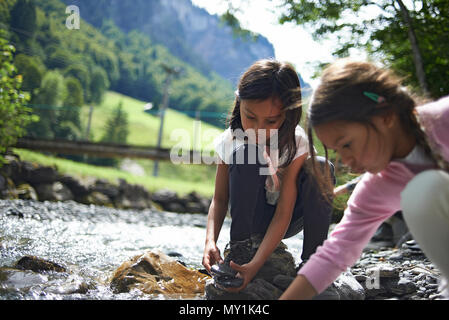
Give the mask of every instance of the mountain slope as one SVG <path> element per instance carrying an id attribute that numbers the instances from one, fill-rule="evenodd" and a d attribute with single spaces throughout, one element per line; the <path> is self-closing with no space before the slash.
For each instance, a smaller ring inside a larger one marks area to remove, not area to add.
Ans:
<path id="1" fill-rule="evenodd" d="M 106 19 L 111 19 L 122 31 L 127 32 L 137 30 L 149 36 L 153 40 L 167 47 L 171 53 L 205 73 L 213 71 L 235 84 L 241 73 L 255 61 L 262 58 L 274 57 L 274 48 L 264 36 L 259 36 L 258 41 L 245 40 L 234 37 L 231 28 L 222 24 L 218 16 L 209 14 L 206 10 L 194 6 L 190 0 L 124 0 L 63 0 L 68 4 L 74 4 L 79 6 L 82 18 L 95 26 L 100 27 Z"/>

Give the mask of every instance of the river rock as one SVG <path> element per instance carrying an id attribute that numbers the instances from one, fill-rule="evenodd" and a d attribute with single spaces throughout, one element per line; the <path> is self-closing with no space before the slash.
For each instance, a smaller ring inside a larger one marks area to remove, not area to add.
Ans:
<path id="1" fill-rule="evenodd" d="M 279 298 L 283 291 L 276 285 L 274 280 L 276 276 L 281 275 L 293 279 L 296 273 L 294 258 L 288 250 L 287 252 L 287 247 L 282 241 L 246 288 L 237 293 L 231 293 L 223 289 L 220 285 L 218 278 L 208 281 L 205 288 L 206 298 L 210 300 L 226 300 L 230 299 L 239 300 L 274 300 Z M 249 262 L 255 254 L 263 238 L 260 236 L 255 236 L 250 239 L 242 241 L 228 243 L 224 251 L 225 260 L 227 255 L 232 254 L 231 260 L 239 264 Z"/>
<path id="2" fill-rule="evenodd" d="M 6 178 L 4 176 L 0 174 L 0 193 L 4 192 L 7 188 L 8 186 Z"/>
<path id="3" fill-rule="evenodd" d="M 181 197 L 171 190 L 160 190 L 151 195 L 143 186 L 129 184 L 123 179 L 118 179 L 118 183 L 113 183 L 105 179 L 98 179 L 89 177 L 80 179 L 67 175 L 61 175 L 54 166 L 42 166 L 33 162 L 21 161 L 19 156 L 14 154 L 8 154 L 4 156 L 6 162 L 0 169 L 0 199 L 27 199 L 34 200 L 36 194 L 39 201 L 62 201 L 73 200 L 85 204 L 91 204 L 124 209 L 134 209 L 141 210 L 149 208 L 180 213 L 198 213 L 207 214 L 212 199 L 201 196 L 194 191 Z M 22 185 L 21 189 L 17 190 L 16 185 Z"/>
<path id="4" fill-rule="evenodd" d="M 94 191 L 78 199 L 78 201 L 84 204 L 90 204 L 98 206 L 110 207 L 114 207 L 113 206 L 109 197 L 101 192 Z"/>
<path id="5" fill-rule="evenodd" d="M 15 267 L 21 270 L 30 270 L 36 272 L 54 271 L 57 272 L 66 272 L 66 268 L 60 264 L 50 261 L 34 256 L 25 256 L 16 262 Z"/>
<path id="6" fill-rule="evenodd" d="M 21 164 L 21 170 L 20 181 L 27 182 L 34 186 L 35 185 L 44 183 L 49 184 L 56 182 L 59 178 L 59 174 L 56 167 L 45 166 L 41 166 L 35 163 L 32 163 L 24 160 Z"/>
<path id="7" fill-rule="evenodd" d="M 40 201 L 65 201 L 74 199 L 73 195 L 69 188 L 68 188 L 60 182 L 55 182 L 51 183 L 46 183 L 36 184 L 35 187 L 38 197 Z"/>
<path id="8" fill-rule="evenodd" d="M 210 206 L 211 201 L 212 200 L 207 198 L 203 197 L 194 191 L 184 196 L 183 199 L 185 201 L 186 211 L 189 213 L 202 213 L 207 214 Z"/>
<path id="9" fill-rule="evenodd" d="M 339 276 L 326 290 L 319 295 L 314 298 L 314 300 L 365 300 L 365 291 L 361 284 L 355 279 L 354 275 L 350 272 L 346 271 Z M 327 291 L 332 291 L 332 295 L 328 295 Z"/>
<path id="10" fill-rule="evenodd" d="M 99 192 L 107 196 L 112 200 L 119 194 L 119 191 L 117 186 L 104 179 L 96 179 L 93 185 L 89 186 L 90 191 L 93 192 Z"/>
<path id="11" fill-rule="evenodd" d="M 377 250 L 369 250 L 365 251 L 357 262 L 350 270 L 356 275 L 356 278 L 365 289 L 366 299 L 373 300 L 382 300 L 386 299 L 405 300 L 444 299 L 443 295 L 439 290 L 438 284 L 440 273 L 425 256 L 417 243 L 413 240 L 409 240 L 401 245 L 399 248 L 384 248 Z"/>
<path id="12" fill-rule="evenodd" d="M 161 206 L 163 210 L 169 211 L 172 212 L 186 212 L 185 203 L 184 201 L 180 199 L 176 193 L 170 190 L 164 189 L 160 189 L 162 190 L 155 191 L 151 196 L 152 201 L 153 201 Z"/>
<path id="13" fill-rule="evenodd" d="M 4 177 L 1 173 L 0 175 L 0 184 L 1 182 L 0 189 L 0 199 L 18 199 L 17 191 L 14 183 L 13 180 L 8 177 Z"/>
<path id="14" fill-rule="evenodd" d="M 16 192 L 19 199 L 28 200 L 33 200 L 37 201 L 38 200 L 38 196 L 37 193 L 34 188 L 30 185 L 26 183 L 21 183 L 23 184 L 18 185 L 16 189 Z"/>
<path id="15" fill-rule="evenodd" d="M 20 176 L 21 168 L 21 163 L 20 159 L 18 155 L 9 154 L 5 154 L 4 157 L 5 162 L 0 169 L 0 175 L 3 175 L 4 177 L 8 177 L 14 181 L 12 182 L 22 182 L 17 178 Z"/>
<path id="16" fill-rule="evenodd" d="M 150 193 L 144 188 L 138 185 L 129 184 L 123 179 L 119 179 L 118 194 L 114 200 L 114 204 L 116 208 L 127 209 L 144 209 L 152 207 L 152 203 Z"/>
<path id="17" fill-rule="evenodd" d="M 296 271 L 294 259 L 285 244 L 282 241 L 273 253 L 246 288 L 238 293 L 231 293 L 221 288 L 218 278 L 208 281 L 205 290 L 207 299 L 212 300 L 226 300 L 230 299 L 241 300 L 274 300 L 278 299 L 296 277 Z M 364 300 L 364 288 L 359 284 L 350 272 L 346 272 L 341 275 L 330 287 L 321 294 L 315 298 L 318 300 Z M 239 252 L 248 252 L 249 257 L 236 257 L 242 261 L 250 261 L 256 252 L 263 238 L 255 236 L 251 240 L 251 250 L 242 250 Z M 229 248 L 235 245 L 228 244 L 224 252 L 225 257 L 230 252 Z"/>
<path id="18" fill-rule="evenodd" d="M 287 246 L 281 242 L 280 244 L 247 287 L 238 293 L 231 293 L 221 288 L 218 278 L 211 279 L 206 285 L 206 298 L 210 300 L 275 300 L 279 298 L 296 277 L 296 270 L 293 257 L 287 250 Z M 363 288 L 350 272 L 345 272 L 323 292 L 314 298 L 316 300 L 361 300 L 365 299 L 365 293 Z M 253 238 L 251 257 L 239 258 L 243 261 L 249 261 L 255 253 L 262 238 Z M 229 249 L 230 245 L 228 244 L 223 255 L 229 254 Z M 245 250 L 240 251 L 245 253 Z"/>
<path id="19" fill-rule="evenodd" d="M 195 192 L 192 192 L 182 197 L 178 196 L 175 192 L 165 189 L 161 189 L 153 193 L 151 196 L 152 201 L 161 206 L 163 210 L 172 212 L 185 213 L 198 213 L 207 214 L 208 212 L 211 201 L 211 199 L 207 198 L 201 196 Z"/>
<path id="20" fill-rule="evenodd" d="M 80 180 L 68 175 L 64 175 L 60 177 L 59 181 L 69 188 L 76 198 L 79 198 L 85 196 L 89 194 L 89 185 L 81 180 Z"/>
<path id="21" fill-rule="evenodd" d="M 159 251 L 149 251 L 142 255 L 137 255 L 130 260 L 123 263 L 114 273 L 110 282 L 111 287 L 115 293 L 128 292 L 132 289 L 138 289 L 147 294 L 181 294 L 184 296 L 203 295 L 206 281 L 210 277 L 198 271 L 187 268 L 177 261 Z"/>

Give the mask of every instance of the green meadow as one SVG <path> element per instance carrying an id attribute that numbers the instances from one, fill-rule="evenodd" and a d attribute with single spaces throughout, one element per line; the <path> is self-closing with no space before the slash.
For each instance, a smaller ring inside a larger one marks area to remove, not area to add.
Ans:
<path id="1" fill-rule="evenodd" d="M 90 134 L 90 141 L 99 141 L 104 133 L 105 124 L 118 104 L 122 101 L 124 109 L 128 115 L 129 129 L 129 133 L 127 143 L 133 145 L 156 146 L 157 142 L 160 124 L 160 118 L 156 112 L 148 113 L 144 112 L 144 107 L 148 102 L 141 101 L 112 91 L 107 91 L 101 104 L 93 107 L 92 120 Z M 170 148 L 177 145 L 190 149 L 193 145 L 195 126 L 199 123 L 193 118 L 181 112 L 171 109 L 167 109 L 165 113 L 161 147 L 166 148 Z M 214 137 L 220 133 L 222 129 L 202 121 L 198 127 L 199 137 L 198 141 L 200 150 L 212 150 L 211 143 Z M 89 111 L 89 106 L 84 105 L 81 110 L 82 130 L 86 130 Z M 223 127 L 224 129 L 225 119 L 223 119 Z"/>
<path id="2" fill-rule="evenodd" d="M 177 165 L 167 161 L 159 161 L 159 175 L 154 178 L 153 173 L 154 161 L 142 159 L 131 159 L 145 171 L 143 175 L 136 174 L 117 168 L 96 166 L 57 157 L 51 154 L 44 154 L 22 149 L 14 149 L 23 160 L 33 161 L 45 165 L 56 166 L 60 172 L 80 177 L 94 177 L 106 179 L 113 182 L 120 178 L 125 179 L 128 183 L 144 185 L 150 192 L 162 189 L 170 189 L 181 195 L 194 191 L 206 196 L 213 196 L 216 169 L 214 165 L 182 164 Z M 90 141 L 99 141 L 104 133 L 105 123 L 115 107 L 121 102 L 128 116 L 129 132 L 127 143 L 133 145 L 156 146 L 160 123 L 160 117 L 155 113 L 151 114 L 144 112 L 144 106 L 148 103 L 109 90 L 105 95 L 102 103 L 93 107 L 90 135 Z M 212 150 L 212 140 L 224 129 L 216 127 L 204 122 L 199 122 L 185 114 L 169 108 L 165 113 L 162 147 L 169 148 L 176 146 L 188 149 L 192 149 L 195 129 L 197 132 L 199 149 L 207 152 Z M 337 185 L 343 184 L 354 177 L 343 168 L 337 167 Z M 86 130 L 89 111 L 89 106 L 82 106 L 81 115 L 82 129 Z M 344 208 L 348 195 L 338 196 L 335 202 L 336 210 L 340 211 Z M 315 138 L 315 146 L 319 155 L 324 155 L 323 145 Z M 330 151 L 329 156 L 334 165 L 337 161 L 334 154 Z"/>

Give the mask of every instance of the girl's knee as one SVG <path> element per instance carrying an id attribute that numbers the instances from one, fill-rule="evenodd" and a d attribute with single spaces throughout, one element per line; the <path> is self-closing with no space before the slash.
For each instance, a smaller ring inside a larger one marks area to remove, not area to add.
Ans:
<path id="1" fill-rule="evenodd" d="M 401 207 L 406 221 L 411 222 L 411 220 L 423 220 L 434 214 L 443 215 L 449 220 L 449 174 L 440 170 L 428 170 L 416 175 L 407 185 L 401 194 Z"/>
<path id="2" fill-rule="evenodd" d="M 325 158 L 326 157 L 319 156 L 315 156 L 313 160 L 310 156 L 306 161 L 304 166 L 306 170 L 301 170 L 301 174 L 298 176 L 305 175 L 313 175 L 313 171 L 312 167 L 314 162 L 317 169 L 321 171 L 321 173 L 325 173 L 326 168 L 331 171 L 327 173 L 329 173 L 333 184 L 334 186 L 336 184 L 335 169 L 333 163 Z M 297 182 L 300 183 L 300 181 Z"/>

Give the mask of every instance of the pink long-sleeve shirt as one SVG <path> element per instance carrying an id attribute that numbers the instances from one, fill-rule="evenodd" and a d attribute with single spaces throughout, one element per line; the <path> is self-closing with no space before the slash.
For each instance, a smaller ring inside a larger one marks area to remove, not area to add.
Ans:
<path id="1" fill-rule="evenodd" d="M 410 166 L 398 161 L 391 161 L 387 167 L 379 173 L 375 174 L 366 173 L 362 179 L 357 185 L 348 201 L 344 216 L 325 242 L 316 251 L 298 273 L 304 275 L 318 293 L 323 291 L 343 272 L 357 261 L 366 245 L 382 222 L 401 209 L 400 204 L 400 195 L 402 191 L 414 176 L 425 169 L 417 167 Z M 419 120 L 430 140 L 446 161 L 449 161 L 449 96 L 436 101 L 416 108 Z"/>

